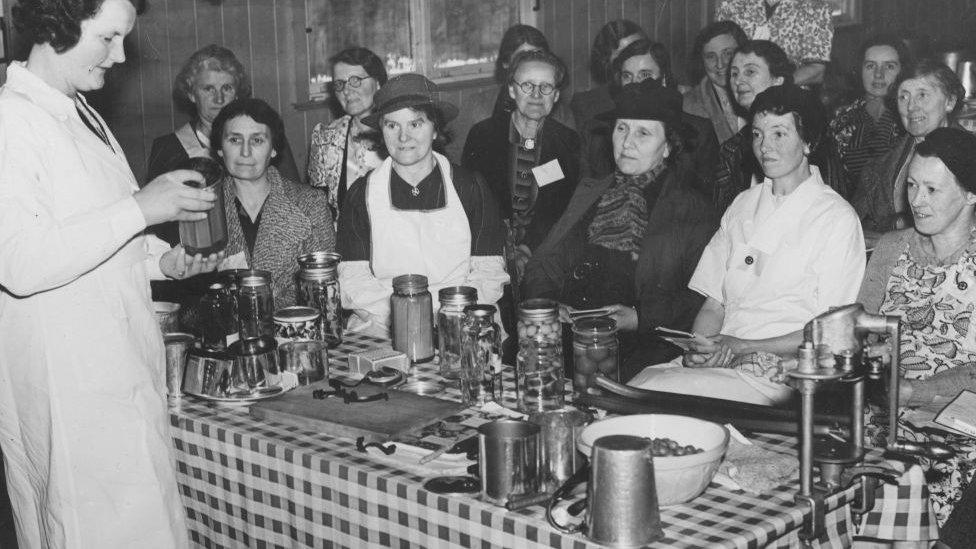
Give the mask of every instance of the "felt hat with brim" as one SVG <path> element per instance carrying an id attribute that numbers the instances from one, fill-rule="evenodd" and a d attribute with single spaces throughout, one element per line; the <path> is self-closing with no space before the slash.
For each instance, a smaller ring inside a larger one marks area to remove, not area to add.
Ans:
<path id="1" fill-rule="evenodd" d="M 413 108 L 424 105 L 430 105 L 440 113 L 442 122 L 446 123 L 454 119 L 458 114 L 458 108 L 451 103 L 440 99 L 440 93 L 434 83 L 422 75 L 414 73 L 405 73 L 389 79 L 376 93 L 374 97 L 374 107 L 370 114 L 363 119 L 363 124 L 378 130 L 380 117 L 385 114 L 405 108 Z"/>
<path id="2" fill-rule="evenodd" d="M 664 87 L 654 79 L 650 78 L 639 83 L 626 85 L 614 98 L 615 106 L 614 110 L 602 113 L 596 116 L 597 119 L 612 122 L 618 119 L 658 120 L 675 129 L 682 129 L 682 95 L 676 90 Z"/>

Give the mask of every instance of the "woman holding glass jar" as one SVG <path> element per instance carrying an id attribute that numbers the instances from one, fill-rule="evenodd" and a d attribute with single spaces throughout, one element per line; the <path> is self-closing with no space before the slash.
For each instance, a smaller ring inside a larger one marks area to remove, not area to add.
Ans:
<path id="1" fill-rule="evenodd" d="M 338 251 L 343 259 L 338 268 L 343 306 L 354 311 L 347 328 L 389 338 L 391 296 L 393 279 L 401 275 L 413 274 L 427 277 L 430 292 L 436 295 L 440 288 L 459 285 L 475 287 L 481 303 L 495 304 L 509 279 L 502 258 L 504 234 L 494 197 L 479 176 L 452 163 L 435 150 L 443 140 L 445 125 L 459 112 L 454 105 L 442 100 L 435 84 L 422 75 L 409 73 L 392 78 L 376 95 L 374 110 L 362 121 L 368 126 L 380 130 L 390 156 L 368 175 L 360 178 L 349 190 L 339 218 Z"/>
<path id="2" fill-rule="evenodd" d="M 385 155 L 381 151 L 380 137 L 376 131 L 363 123 L 363 119 L 370 114 L 376 93 L 387 80 L 387 72 L 383 61 L 373 52 L 365 48 L 353 47 L 342 51 L 332 59 L 333 66 L 332 85 L 334 96 L 345 114 L 326 126 L 322 123 L 317 124 L 312 131 L 307 171 L 308 181 L 311 186 L 325 189 L 334 218 L 340 211 L 346 192 L 353 182 L 377 166 Z"/>

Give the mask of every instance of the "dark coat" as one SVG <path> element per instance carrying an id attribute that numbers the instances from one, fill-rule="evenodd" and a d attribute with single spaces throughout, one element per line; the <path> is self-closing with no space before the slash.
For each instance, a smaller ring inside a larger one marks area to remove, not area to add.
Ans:
<path id="1" fill-rule="evenodd" d="M 551 227 L 561 216 L 574 192 L 579 178 L 580 139 L 576 133 L 554 119 L 546 119 L 538 138 L 541 165 L 553 160 L 558 160 L 564 176 L 563 180 L 551 183 L 539 189 L 532 220 L 525 234 L 525 244 L 533 250 L 545 237 Z M 509 135 L 511 119 L 509 114 L 502 114 L 484 120 L 475 125 L 469 133 L 462 157 L 462 166 L 482 174 L 498 202 L 503 219 L 510 219 L 512 202 L 510 182 L 511 164 Z"/>
<path id="2" fill-rule="evenodd" d="M 658 326 L 689 330 L 704 300 L 703 296 L 686 287 L 703 251 L 717 227 L 717 220 L 706 198 L 696 190 L 695 175 L 686 162 L 680 162 L 665 172 L 660 193 L 649 215 L 649 222 L 636 266 L 634 283 L 639 319 L 636 348 L 623 351 L 621 376 L 627 379 L 648 364 L 665 362 L 679 355 L 681 350 L 653 335 L 653 329 Z M 613 175 L 599 179 L 585 179 L 581 181 L 566 211 L 537 250 L 526 267 L 522 290 L 525 298 L 542 297 L 559 300 L 564 287 L 587 242 L 587 215 L 613 183 Z"/>

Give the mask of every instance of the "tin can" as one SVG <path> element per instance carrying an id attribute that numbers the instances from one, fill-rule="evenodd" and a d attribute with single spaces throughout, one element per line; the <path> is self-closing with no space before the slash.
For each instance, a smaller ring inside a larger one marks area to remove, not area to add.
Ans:
<path id="1" fill-rule="evenodd" d="M 320 340 L 321 336 L 320 317 L 319 311 L 315 308 L 303 306 L 292 306 L 277 310 L 274 314 L 274 327 L 275 339 L 281 344 L 290 341 L 305 341 Z"/>

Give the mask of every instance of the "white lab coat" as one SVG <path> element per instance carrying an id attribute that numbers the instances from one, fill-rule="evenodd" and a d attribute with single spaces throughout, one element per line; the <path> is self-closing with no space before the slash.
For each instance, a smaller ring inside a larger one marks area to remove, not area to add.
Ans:
<path id="1" fill-rule="evenodd" d="M 831 307 L 855 303 L 865 269 L 865 250 L 860 222 L 852 207 L 823 181 L 816 166 L 810 166 L 811 176 L 791 193 L 779 199 L 772 194 L 772 182 L 768 179 L 739 194 L 723 216 L 720 227 L 704 251 L 688 287 L 723 304 L 726 312 L 720 333 L 744 339 L 762 339 L 785 335 L 803 328 L 805 324 Z M 628 383 L 641 388 L 770 405 L 790 397 L 791 390 L 786 386 L 737 370 L 701 368 L 697 369 L 682 368 L 680 358 L 669 364 L 647 367 Z"/>
<path id="2" fill-rule="evenodd" d="M 20 548 L 167 548 L 188 546 L 183 506 L 175 480 L 164 392 L 164 348 L 152 311 L 148 277 L 159 274 L 158 257 L 168 246 L 140 234 L 146 223 L 132 195 L 138 186 L 118 143 L 108 132 L 113 151 L 83 124 L 71 99 L 43 82 L 19 64 L 12 64 L 0 96 L 0 441 L 4 458 Z"/>

